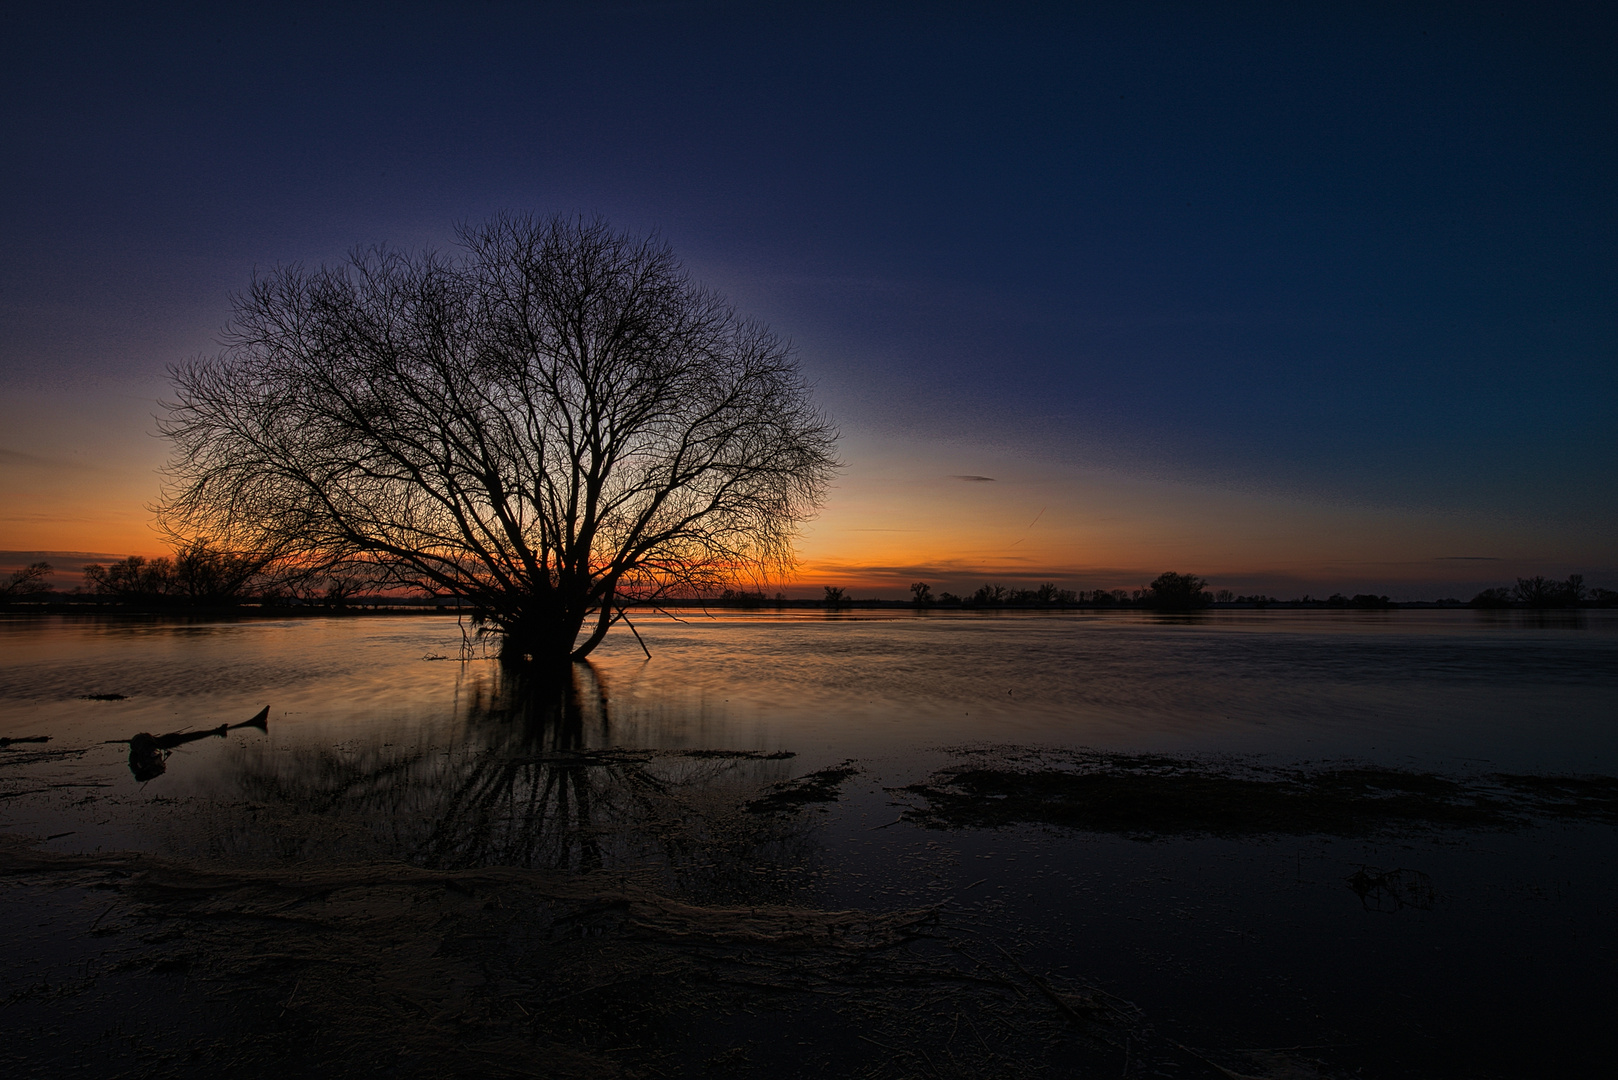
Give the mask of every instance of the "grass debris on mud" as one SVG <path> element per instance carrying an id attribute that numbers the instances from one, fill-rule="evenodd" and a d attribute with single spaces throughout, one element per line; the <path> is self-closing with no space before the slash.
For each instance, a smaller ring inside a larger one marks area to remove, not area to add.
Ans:
<path id="1" fill-rule="evenodd" d="M 89 1054 L 138 1051 L 137 1075 L 177 1075 L 218 1070 L 241 1076 L 317 1075 L 630 1077 L 703 1076 L 1021 1077 L 1031 1074 L 1088 1075 L 1182 1059 L 1188 1051 L 1156 1035 L 1134 1004 L 1067 976 L 1028 970 L 1015 950 L 932 906 L 878 913 L 801 907 L 700 905 L 658 893 L 633 874 L 548 871 L 506 867 L 441 872 L 403 864 L 228 870 L 134 853 L 53 854 L 0 838 L 0 880 L 55 895 L 85 890 L 84 920 L 107 951 L 83 963 L 84 978 L 72 986 L 25 986 L 5 1006 L 95 1016 L 131 977 L 151 993 L 179 998 L 166 1027 L 94 1043 Z M 98 1067 L 114 1064 L 26 1033 L 0 1052 L 11 1076 L 48 1075 L 64 1058 Z"/>
<path id="2" fill-rule="evenodd" d="M 950 751 L 965 760 L 937 771 L 925 781 L 892 790 L 919 801 L 904 812 L 906 820 L 936 828 L 977 828 L 1037 824 L 1142 837 L 1180 835 L 1237 836 L 1271 834 L 1358 836 L 1408 828 L 1511 829 L 1545 818 L 1618 822 L 1618 778 L 1490 774 L 1473 779 L 1363 765 L 1277 768 L 1230 761 L 1204 761 L 1156 755 L 1011 747 L 970 747 Z"/>

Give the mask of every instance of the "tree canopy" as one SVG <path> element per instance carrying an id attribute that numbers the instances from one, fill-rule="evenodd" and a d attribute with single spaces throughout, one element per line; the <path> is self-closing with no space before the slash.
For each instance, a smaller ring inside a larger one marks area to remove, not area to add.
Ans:
<path id="1" fill-rule="evenodd" d="M 224 549 L 313 565 L 367 563 L 384 585 L 458 598 L 473 605 L 504 640 L 505 656 L 552 660 L 588 655 L 623 611 L 623 604 L 767 574 L 789 565 L 796 527 L 819 507 L 834 465 L 835 430 L 814 405 L 789 344 L 689 279 L 665 243 L 614 231 L 602 221 L 508 215 L 459 230 L 459 251 L 407 253 L 381 248 L 356 252 L 345 265 L 311 271 L 289 266 L 257 278 L 237 302 L 221 353 L 173 369 L 176 395 L 160 428 L 175 446 L 159 519 L 176 536 L 204 537 Z"/>

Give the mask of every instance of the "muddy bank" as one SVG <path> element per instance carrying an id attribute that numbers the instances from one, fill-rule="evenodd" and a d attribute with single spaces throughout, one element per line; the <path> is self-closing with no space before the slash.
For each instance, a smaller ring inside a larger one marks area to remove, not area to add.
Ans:
<path id="1" fill-rule="evenodd" d="M 232 872 L 136 854 L 50 855 L 10 837 L 0 844 L 0 877 L 38 895 L 82 894 L 84 933 L 102 944 L 74 984 L 14 989 L 4 1004 L 12 1019 L 48 1011 L 62 1040 L 62 1015 L 120 1007 L 107 993 L 125 993 L 131 976 L 174 1005 L 166 1021 L 86 1045 L 63 1045 L 44 1027 L 20 1026 L 0 1056 L 11 1076 L 50 1075 L 66 1061 L 143 1076 L 508 1075 L 571 1077 L 744 1076 L 984 1077 L 1149 1074 L 1154 1066 L 1211 1070 L 1217 1060 L 1255 1076 L 1334 1075 L 1306 1053 L 1241 1054 L 1184 1047 L 1156 1035 L 1139 1007 L 1070 977 L 1029 969 L 1012 940 L 997 938 L 935 906 L 879 914 L 773 906 L 699 906 L 659 894 L 631 876 L 491 868 L 443 873 L 400 864 Z"/>
<path id="2" fill-rule="evenodd" d="M 938 771 L 924 781 L 892 790 L 913 803 L 904 813 L 905 819 L 933 828 L 989 828 L 1032 823 L 1131 836 L 1193 836 L 1320 835 L 1352 837 L 1414 829 L 1516 829 L 1544 819 L 1618 823 L 1618 778 L 1492 774 L 1469 779 L 1387 768 L 1349 767 L 1276 768 L 1236 762 L 1202 761 L 1161 756 L 1003 747 L 957 749 L 961 762 Z"/>

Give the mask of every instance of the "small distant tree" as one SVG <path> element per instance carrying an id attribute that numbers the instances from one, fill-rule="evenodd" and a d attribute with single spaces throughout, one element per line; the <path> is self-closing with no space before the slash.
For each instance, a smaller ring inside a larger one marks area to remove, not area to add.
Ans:
<path id="1" fill-rule="evenodd" d="M 1558 597 L 1557 583 L 1539 575 L 1529 578 L 1518 578 L 1512 593 L 1513 599 L 1529 607 L 1550 607 Z"/>
<path id="2" fill-rule="evenodd" d="M 915 582 L 909 587 L 913 597 L 912 601 L 915 606 L 922 607 L 931 606 L 934 602 L 934 596 L 930 584 L 923 582 Z"/>
<path id="3" fill-rule="evenodd" d="M 1005 602 L 1008 598 L 1008 592 L 1005 586 L 994 584 L 984 584 L 970 598 L 971 603 L 981 606 L 996 606 Z"/>
<path id="4" fill-rule="evenodd" d="M 43 579 L 53 573 L 53 566 L 47 561 L 38 561 L 11 573 L 5 581 L 0 583 L 0 603 L 6 603 L 15 600 L 39 595 L 49 591 L 49 586 Z"/>
<path id="5" fill-rule="evenodd" d="M 1521 605 L 1532 608 L 1576 607 L 1589 596 L 1582 575 L 1574 574 L 1562 581 L 1548 579 L 1541 575 L 1530 578 L 1518 578 L 1515 587 L 1510 590 L 1510 599 Z"/>
<path id="6" fill-rule="evenodd" d="M 846 591 L 843 587 L 824 586 L 824 605 L 828 608 L 838 608 L 847 603 Z"/>
<path id="7" fill-rule="evenodd" d="M 1214 596 L 1215 602 L 1222 603 L 1229 603 L 1234 602 L 1236 598 L 1232 590 L 1226 589 L 1221 589 Z"/>
<path id="8" fill-rule="evenodd" d="M 109 565 L 87 564 L 83 571 L 87 586 L 93 593 L 127 602 L 158 603 L 205 606 L 229 606 L 243 602 L 263 590 L 277 591 L 281 586 L 274 580 L 273 559 L 222 550 L 200 539 L 181 543 L 173 556 L 150 559 L 134 555 Z"/>
<path id="9" fill-rule="evenodd" d="M 87 588 L 96 595 L 126 601 L 152 602 L 168 598 L 174 592 L 174 570 L 172 561 L 167 556 L 151 560 L 135 555 L 108 565 L 93 563 L 84 566 L 83 573 Z"/>
<path id="10" fill-rule="evenodd" d="M 1150 583 L 1140 600 L 1159 610 L 1188 610 L 1205 606 L 1212 601 L 1212 596 L 1203 591 L 1206 584 L 1205 580 L 1194 575 L 1166 572 Z"/>
<path id="11" fill-rule="evenodd" d="M 171 564 L 171 594 L 191 604 L 213 606 L 239 604 L 257 589 L 270 560 L 265 557 L 225 551 L 201 540 L 193 540 L 182 545 L 173 557 Z"/>

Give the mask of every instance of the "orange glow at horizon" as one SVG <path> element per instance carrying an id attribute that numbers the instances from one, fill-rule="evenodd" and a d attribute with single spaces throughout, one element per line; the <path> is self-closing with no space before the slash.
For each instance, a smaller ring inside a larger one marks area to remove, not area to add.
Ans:
<path id="1" fill-rule="evenodd" d="M 822 513 L 801 531 L 798 567 L 788 580 L 751 585 L 800 597 L 818 595 L 823 585 L 840 586 L 856 596 L 907 597 L 910 582 L 927 581 L 936 592 L 968 593 L 985 583 L 1031 588 L 1049 580 L 1064 589 L 1139 588 L 1165 569 L 1202 575 L 1214 587 L 1243 592 L 1398 592 L 1399 584 L 1494 579 L 1507 584 L 1515 574 L 1601 571 L 1600 555 L 1520 522 L 1402 509 L 1352 507 L 1046 462 L 950 444 L 848 439 L 843 452 L 847 462 Z M 127 395 L 82 402 L 69 416 L 38 404 L 1 451 L 7 477 L 0 513 L 0 551 L 77 553 L 100 558 L 167 553 L 147 508 L 158 496 L 166 445 L 149 436 L 151 406 L 133 409 Z M 73 570 L 63 567 L 54 584 L 71 588 Z"/>

